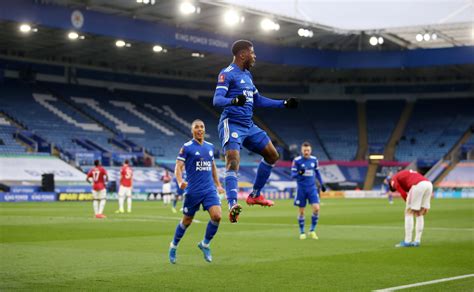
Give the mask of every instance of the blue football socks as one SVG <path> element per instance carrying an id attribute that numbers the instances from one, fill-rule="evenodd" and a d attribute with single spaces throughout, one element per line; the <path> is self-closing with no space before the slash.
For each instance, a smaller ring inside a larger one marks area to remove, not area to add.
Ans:
<path id="1" fill-rule="evenodd" d="M 319 217 L 319 214 L 317 213 L 313 213 L 311 219 L 311 228 L 310 230 L 311 232 L 314 231 L 317 225 Z"/>
<path id="2" fill-rule="evenodd" d="M 206 245 L 208 245 L 213 238 L 214 236 L 217 232 L 219 226 L 219 222 L 213 221 L 214 220 L 209 220 L 206 230 L 205 235 L 203 242 Z"/>
<path id="3" fill-rule="evenodd" d="M 178 245 L 180 240 L 181 240 L 184 235 L 185 232 L 187 228 L 181 221 L 177 226 L 176 229 L 173 240 L 173 245 L 176 246 Z"/>
<path id="4" fill-rule="evenodd" d="M 305 217 L 303 216 L 299 216 L 298 218 L 298 222 L 300 230 L 300 233 L 303 234 L 304 234 L 305 224 Z"/>
<path id="5" fill-rule="evenodd" d="M 236 204 L 237 203 L 238 185 L 237 172 L 228 170 L 227 172 L 226 170 L 225 181 L 225 187 L 227 199 L 229 204 L 229 208 Z"/>
<path id="6" fill-rule="evenodd" d="M 262 159 L 258 167 L 256 177 L 254 183 L 253 191 L 250 196 L 257 197 L 261 194 L 260 193 L 261 189 L 264 187 L 270 175 L 273 168 L 273 165 L 270 164 L 266 162 Z"/>

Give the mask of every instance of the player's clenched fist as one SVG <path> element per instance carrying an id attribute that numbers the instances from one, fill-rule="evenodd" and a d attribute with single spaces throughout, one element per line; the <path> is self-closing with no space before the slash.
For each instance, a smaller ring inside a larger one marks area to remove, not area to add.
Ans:
<path id="1" fill-rule="evenodd" d="M 188 184 L 186 181 L 184 181 L 180 184 L 180 188 L 183 190 L 186 189 L 186 188 Z"/>
<path id="2" fill-rule="evenodd" d="M 224 194 L 225 192 L 224 188 L 222 186 L 218 186 L 220 187 L 217 187 L 217 190 L 219 194 Z"/>
<path id="3" fill-rule="evenodd" d="M 297 108 L 299 101 L 295 98 L 289 98 L 284 101 L 284 106 L 287 108 L 294 109 L 292 108 Z"/>
<path id="4" fill-rule="evenodd" d="M 233 105 L 240 106 L 244 106 L 246 102 L 246 97 L 242 94 L 239 95 L 232 99 L 231 104 Z"/>

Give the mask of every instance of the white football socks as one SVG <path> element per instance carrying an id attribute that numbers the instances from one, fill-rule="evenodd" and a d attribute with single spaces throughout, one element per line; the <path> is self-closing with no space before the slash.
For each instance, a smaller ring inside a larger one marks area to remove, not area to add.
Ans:
<path id="1" fill-rule="evenodd" d="M 131 212 L 132 208 L 132 199 L 133 198 L 129 197 L 127 199 L 127 208 L 128 212 Z"/>
<path id="2" fill-rule="evenodd" d="M 124 197 L 120 197 L 118 198 L 119 204 L 119 210 L 122 211 L 124 210 L 124 203 L 125 199 Z"/>
<path id="3" fill-rule="evenodd" d="M 411 242 L 412 242 L 412 236 L 414 224 L 414 218 L 413 214 L 405 214 L 405 239 L 404 241 L 408 243 Z"/>
<path id="4" fill-rule="evenodd" d="M 99 214 L 99 200 L 93 200 L 93 205 L 94 213 L 95 215 Z"/>
<path id="5" fill-rule="evenodd" d="M 421 242 L 421 239 L 424 227 L 424 216 L 418 216 L 417 218 L 416 216 L 416 221 L 415 238 L 415 242 Z"/>
<path id="6" fill-rule="evenodd" d="M 99 214 L 103 214 L 104 209 L 105 207 L 106 201 L 105 199 L 101 199 L 100 201 L 99 208 Z"/>

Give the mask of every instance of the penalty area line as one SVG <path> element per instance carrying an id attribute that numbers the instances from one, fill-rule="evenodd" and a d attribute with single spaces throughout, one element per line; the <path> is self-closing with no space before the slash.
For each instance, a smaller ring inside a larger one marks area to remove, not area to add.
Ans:
<path id="1" fill-rule="evenodd" d="M 394 287 L 386 288 L 375 290 L 372 291 L 374 292 L 383 292 L 394 291 L 411 288 L 421 286 L 435 284 L 444 282 L 457 280 L 472 277 L 474 277 L 474 274 L 466 274 L 468 275 L 455 276 L 457 277 L 444 278 L 430 281 L 422 282 L 406 285 Z"/>

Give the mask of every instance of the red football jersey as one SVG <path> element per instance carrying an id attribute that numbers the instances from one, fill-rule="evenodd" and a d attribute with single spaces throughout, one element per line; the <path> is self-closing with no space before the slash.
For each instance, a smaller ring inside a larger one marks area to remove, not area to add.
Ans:
<path id="1" fill-rule="evenodd" d="M 121 169 L 121 173 L 120 171 L 121 177 L 120 184 L 125 187 L 130 187 L 132 186 L 133 172 L 132 168 L 130 166 L 126 165 L 124 165 Z"/>
<path id="2" fill-rule="evenodd" d="M 98 191 L 105 189 L 106 183 L 107 174 L 106 170 L 103 167 L 99 166 L 93 168 L 88 172 L 87 177 L 88 178 L 92 178 L 93 180 L 93 190 Z"/>
<path id="3" fill-rule="evenodd" d="M 405 201 L 406 201 L 407 195 L 411 188 L 413 186 L 417 184 L 422 181 L 429 181 L 427 178 L 415 171 L 411 170 L 403 170 L 394 175 L 391 182 L 393 186 L 400 194 Z"/>
<path id="4" fill-rule="evenodd" d="M 171 178 L 172 179 L 170 175 L 167 173 L 166 173 L 161 177 L 161 181 L 162 179 L 163 183 L 167 183 L 171 182 Z"/>

